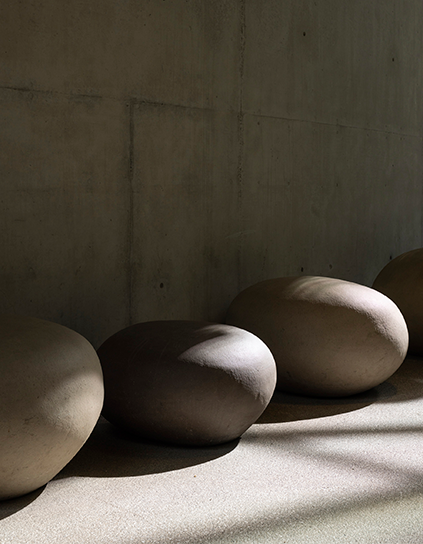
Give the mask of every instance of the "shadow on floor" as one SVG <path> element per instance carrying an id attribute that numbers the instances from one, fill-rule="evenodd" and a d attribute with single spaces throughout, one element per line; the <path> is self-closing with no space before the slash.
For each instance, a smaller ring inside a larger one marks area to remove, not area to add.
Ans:
<path id="1" fill-rule="evenodd" d="M 89 439 L 78 453 L 62 471 L 57 475 L 55 479 L 81 476 L 86 477 L 119 477 L 138 476 L 173 471 L 201 464 L 226 455 L 236 447 L 239 442 L 238 439 L 225 444 L 207 447 L 193 447 L 187 448 L 152 442 L 140 439 L 117 428 L 101 417 Z"/>
<path id="2" fill-rule="evenodd" d="M 239 439 L 222 445 L 200 448 L 189 448 L 151 442 L 131 435 L 110 424 L 104 418 L 100 418 L 99 422 L 87 442 L 76 456 L 59 474 L 56 479 L 81 476 L 88 477 L 117 477 L 138 476 L 166 472 L 202 464 L 225 455 L 232 451 L 238 444 Z M 423 396 L 423 360 L 418 358 L 408 358 L 390 380 L 366 392 L 348 397 L 331 399 L 304 397 L 291 395 L 276 391 L 270 404 L 256 423 L 260 424 L 279 423 L 325 417 L 355 411 L 374 403 L 402 402 Z"/>
<path id="3" fill-rule="evenodd" d="M 394 397 L 397 392 L 396 388 L 390 383 L 386 382 L 364 393 L 342 398 L 317 398 L 292 395 L 276 390 L 267 408 L 257 422 L 259 424 L 278 423 L 308 419 L 313 419 L 346 413 L 363 408 L 375 402 L 380 401 Z"/>
<path id="4" fill-rule="evenodd" d="M 39 497 L 44 490 L 46 486 L 42 486 L 42 487 L 32 492 L 22 496 L 12 499 L 0 501 L 0 520 L 4 519 L 12 515 L 25 508 Z"/>
<path id="5" fill-rule="evenodd" d="M 391 378 L 373 389 L 359 394 L 340 398 L 315 398 L 288 394 L 276 390 L 271 401 L 257 423 L 278 423 L 325 417 L 358 410 L 374 403 L 404 402 L 423 397 L 423 358 L 409 356 Z"/>

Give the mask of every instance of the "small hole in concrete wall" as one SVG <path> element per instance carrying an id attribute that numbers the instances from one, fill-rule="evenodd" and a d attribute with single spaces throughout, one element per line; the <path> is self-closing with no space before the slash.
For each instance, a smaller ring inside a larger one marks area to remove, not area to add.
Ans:
<path id="1" fill-rule="evenodd" d="M 395 60 L 395 58 L 392 58 L 393 63 Z"/>
<path id="2" fill-rule="evenodd" d="M 391 261 L 393 257 L 391 254 L 389 258 Z"/>
<path id="3" fill-rule="evenodd" d="M 332 264 L 329 264 L 329 269 L 332 269 L 333 268 Z"/>
<path id="4" fill-rule="evenodd" d="M 305 271 L 304 270 L 303 266 L 302 268 L 301 266 L 301 272 Z"/>
<path id="5" fill-rule="evenodd" d="M 162 283 L 160 283 L 160 288 L 163 288 L 164 286 L 164 284 Z"/>
<path id="6" fill-rule="evenodd" d="M 303 36 L 306 36 L 306 32 L 303 32 Z"/>

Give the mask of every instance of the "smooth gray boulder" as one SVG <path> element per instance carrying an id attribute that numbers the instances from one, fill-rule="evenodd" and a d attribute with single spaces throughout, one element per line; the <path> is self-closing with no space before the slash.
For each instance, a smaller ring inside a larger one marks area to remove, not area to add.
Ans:
<path id="1" fill-rule="evenodd" d="M 137 324 L 120 331 L 105 341 L 98 351 L 103 370 L 105 387 L 104 417 L 114 424 L 149 439 L 184 445 L 201 446 L 222 443 L 238 438 L 262 413 L 270 400 L 276 386 L 276 366 L 272 355 L 266 345 L 254 335 L 241 329 L 223 324 L 189 321 L 156 321 Z"/>
<path id="2" fill-rule="evenodd" d="M 104 393 L 101 367 L 95 350 L 87 340 L 76 332 L 55 323 L 29 317 L 11 316 L 0 316 L 0 500 L 7 499 L 28 493 L 47 483 L 74 457 L 91 433 L 101 412 Z"/>
<path id="3" fill-rule="evenodd" d="M 402 314 L 392 300 L 375 290 L 358 284 L 338 279 L 313 276 L 301 276 L 272 279 L 258 283 L 241 292 L 230 305 L 227 315 L 227 323 L 249 330 L 263 340 L 273 353 L 278 369 L 277 388 L 287 392 L 313 396 L 337 397 L 350 395 L 368 390 L 389 378 L 401 365 L 406 355 L 408 343 L 408 331 Z"/>

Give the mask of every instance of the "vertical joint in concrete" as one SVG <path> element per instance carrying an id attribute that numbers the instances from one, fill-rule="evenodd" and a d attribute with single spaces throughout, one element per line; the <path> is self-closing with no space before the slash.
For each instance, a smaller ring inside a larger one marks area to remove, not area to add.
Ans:
<path id="1" fill-rule="evenodd" d="M 128 323 L 133 324 L 133 306 L 132 302 L 133 298 L 134 274 L 134 261 L 133 250 L 134 228 L 134 116 L 135 100 L 130 99 L 128 104 L 129 112 L 129 138 L 128 143 L 129 147 L 128 152 L 128 171 L 127 175 L 128 179 L 128 193 L 129 197 L 128 208 L 128 268 L 127 274 L 128 288 Z"/>
<path id="2" fill-rule="evenodd" d="M 244 76 L 245 55 L 246 39 L 246 11 L 245 0 L 240 0 L 240 36 L 239 59 L 239 112 L 242 113 L 243 111 L 243 98 Z"/>
<path id="3" fill-rule="evenodd" d="M 244 113 L 243 100 L 244 82 L 246 35 L 246 9 L 245 0 L 240 0 L 240 33 L 239 56 L 239 95 L 238 118 L 238 154 L 237 177 L 237 214 L 240 222 L 239 227 L 240 231 L 244 230 L 242 212 L 242 196 L 243 174 L 244 137 Z M 240 284 L 241 258 L 242 245 L 241 238 L 238 244 L 237 258 L 238 278 L 238 284 Z"/>

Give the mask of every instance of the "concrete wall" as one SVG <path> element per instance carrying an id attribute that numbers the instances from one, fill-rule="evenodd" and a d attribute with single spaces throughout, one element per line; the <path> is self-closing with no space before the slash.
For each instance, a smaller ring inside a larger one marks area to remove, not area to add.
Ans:
<path id="1" fill-rule="evenodd" d="M 314 0 L 30 0 L 0 3 L 0 300 L 2 313 L 24 313 L 60 322 L 84 334 L 96 346 L 112 333 L 133 322 L 166 318 L 223 320 L 227 306 L 238 291 L 262 279 L 290 274 L 320 274 L 369 284 L 390 258 L 422 245 L 422 103 L 423 5 L 421 0 Z"/>

